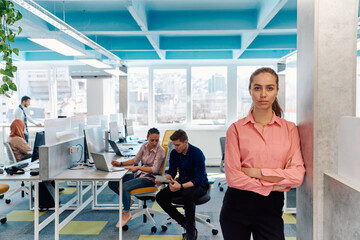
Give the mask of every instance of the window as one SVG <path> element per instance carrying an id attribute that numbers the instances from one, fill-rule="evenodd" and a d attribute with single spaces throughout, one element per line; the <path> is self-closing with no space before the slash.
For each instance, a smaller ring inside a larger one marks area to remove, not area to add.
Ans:
<path id="1" fill-rule="evenodd" d="M 160 124 L 185 123 L 186 121 L 186 96 L 187 98 L 186 89 L 186 69 L 154 69 L 154 76 L 153 80 L 154 84 L 154 103 L 155 109 L 154 123 Z"/>
<path id="2" fill-rule="evenodd" d="M 86 92 L 86 79 L 72 79 L 69 75 L 68 68 L 57 68 L 56 71 L 57 93 L 57 116 L 65 116 L 69 117 L 74 116 L 86 116 L 87 109 L 86 98 L 87 97 Z"/>
<path id="3" fill-rule="evenodd" d="M 49 69 L 40 69 L 38 70 L 20 70 L 18 74 L 18 81 L 17 81 L 19 88 L 19 103 L 22 96 L 26 95 L 31 98 L 31 104 L 29 108 L 30 115 L 34 119 L 41 119 L 50 118 L 51 114 L 51 105 L 49 99 L 49 94 L 50 90 L 49 85 Z"/>
<path id="4" fill-rule="evenodd" d="M 249 112 L 252 104 L 252 99 L 249 93 L 249 80 L 252 73 L 259 68 L 264 67 L 271 67 L 269 66 L 240 66 L 238 68 L 237 66 L 237 71 L 238 93 L 238 101 L 237 103 L 238 119 L 240 119 L 248 115 Z"/>
<path id="5" fill-rule="evenodd" d="M 224 125 L 225 123 L 227 108 L 227 67 L 193 67 L 191 71 L 192 99 L 192 124 L 199 125 Z"/>
<path id="6" fill-rule="evenodd" d="M 134 125 L 148 125 L 148 110 L 149 88 L 149 68 L 128 68 L 128 104 L 129 118 L 134 120 Z"/>

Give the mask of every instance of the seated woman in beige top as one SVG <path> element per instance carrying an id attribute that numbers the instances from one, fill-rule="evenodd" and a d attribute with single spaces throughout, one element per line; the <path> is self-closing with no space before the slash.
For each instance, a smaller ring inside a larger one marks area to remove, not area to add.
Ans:
<path id="1" fill-rule="evenodd" d="M 13 152 L 17 161 L 20 161 L 25 159 L 31 157 L 31 154 L 28 154 L 29 151 L 32 151 L 32 148 L 26 143 L 24 135 L 25 125 L 23 121 L 18 119 L 13 121 L 10 127 L 11 132 L 8 141 L 9 142 Z"/>

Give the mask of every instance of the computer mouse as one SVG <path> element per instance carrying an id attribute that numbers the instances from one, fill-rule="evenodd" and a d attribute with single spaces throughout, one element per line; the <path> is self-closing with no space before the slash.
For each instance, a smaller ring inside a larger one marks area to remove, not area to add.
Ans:
<path id="1" fill-rule="evenodd" d="M 134 149 L 131 147 L 127 149 L 132 150 Z"/>

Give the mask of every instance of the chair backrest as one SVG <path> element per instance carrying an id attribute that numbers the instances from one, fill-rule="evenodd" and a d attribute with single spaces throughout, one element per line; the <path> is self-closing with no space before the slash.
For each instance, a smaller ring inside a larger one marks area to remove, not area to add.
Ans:
<path id="1" fill-rule="evenodd" d="M 222 155 L 222 157 L 224 157 L 225 149 L 225 147 L 226 137 L 220 137 L 220 143 Z"/>
<path id="2" fill-rule="evenodd" d="M 12 162 L 16 163 L 17 161 L 12 149 L 10 143 L 8 142 L 4 142 L 4 145 L 6 149 L 6 151 L 8 155 L 10 162 Z"/>

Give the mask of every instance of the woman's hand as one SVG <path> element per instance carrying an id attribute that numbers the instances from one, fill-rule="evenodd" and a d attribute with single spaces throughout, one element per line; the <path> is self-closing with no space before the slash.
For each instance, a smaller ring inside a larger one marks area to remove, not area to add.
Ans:
<path id="1" fill-rule="evenodd" d="M 138 170 L 139 170 L 140 167 L 138 166 L 134 166 L 130 167 L 125 167 L 125 169 L 130 170 L 128 171 L 134 172 Z"/>
<path id="2" fill-rule="evenodd" d="M 241 170 L 243 172 L 248 176 L 250 177 L 257 178 L 261 178 L 261 170 L 258 168 L 246 168 L 242 167 Z"/>
<path id="3" fill-rule="evenodd" d="M 121 166 L 120 162 L 115 161 L 111 161 L 112 166 L 116 167 L 120 167 Z"/>
<path id="4" fill-rule="evenodd" d="M 272 191 L 282 191 L 286 189 L 286 187 L 285 187 L 274 185 Z"/>

